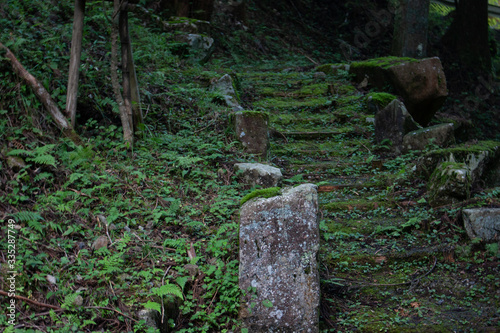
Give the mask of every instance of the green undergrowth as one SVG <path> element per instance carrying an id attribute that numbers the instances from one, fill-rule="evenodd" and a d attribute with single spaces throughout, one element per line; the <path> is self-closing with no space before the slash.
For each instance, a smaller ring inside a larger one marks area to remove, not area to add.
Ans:
<path id="1" fill-rule="evenodd" d="M 210 81 L 230 72 L 237 79 L 235 85 L 245 110 L 269 114 L 272 131 L 267 161 L 281 168 L 285 185 L 312 183 L 319 185 L 321 309 L 320 324 L 322 332 L 436 332 L 493 330 L 499 328 L 500 289 L 498 244 L 467 239 L 461 217 L 462 207 L 498 207 L 499 189 L 473 189 L 471 204 L 432 209 L 426 199 L 426 183 L 413 174 L 417 153 L 395 157 L 374 145 L 374 125 L 366 121 L 371 112 L 366 99 L 371 96 L 381 107 L 395 97 L 384 92 L 367 94 L 353 86 L 345 69 L 319 76 L 309 58 L 283 46 L 276 27 L 256 26 L 248 33 L 244 29 L 220 30 L 219 48 L 210 62 L 202 66 L 180 52 L 173 33 L 165 32 L 154 16 L 140 17 L 131 12 L 131 33 L 146 123 L 131 150 L 122 143 L 118 109 L 109 80 L 109 65 L 111 5 L 105 2 L 87 2 L 76 129 L 85 143 L 80 147 L 61 137 L 36 95 L 17 78 L 4 58 L 0 58 L 1 98 L 0 103 L 0 208 L 2 222 L 13 217 L 16 226 L 1 225 L 0 233 L 5 240 L 15 229 L 16 255 L 16 295 L 57 308 L 51 309 L 17 298 L 16 317 L 19 332 L 154 332 L 137 314 L 140 309 L 152 309 L 164 314 L 162 332 L 242 332 L 238 306 L 243 292 L 238 288 L 238 223 L 240 206 L 252 198 L 280 195 L 280 188 L 250 190 L 250 185 L 240 184 L 232 166 L 237 162 L 255 162 L 255 158 L 242 154 L 233 136 L 230 113 L 220 94 L 209 90 Z M 40 79 L 60 109 L 64 109 L 73 11 L 71 4 L 9 0 L 0 5 L 0 23 L 7 28 L 0 32 L 0 40 L 10 48 L 31 74 Z M 493 154 L 495 142 L 452 148 L 454 155 L 485 149 Z M 2 257 L 0 289 L 7 290 L 8 269 Z M 6 312 L 1 312 L 0 327 L 8 326 Z M 341 62 L 339 55 L 322 63 Z M 381 61 L 386 64 L 402 59 L 388 58 Z M 312 55 L 322 61 L 319 50 Z M 5 241 L 0 247 L 6 254 Z"/>

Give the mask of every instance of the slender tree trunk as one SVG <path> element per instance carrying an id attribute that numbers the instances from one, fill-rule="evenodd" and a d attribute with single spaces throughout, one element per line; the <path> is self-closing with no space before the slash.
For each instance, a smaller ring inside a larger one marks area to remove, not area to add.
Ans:
<path id="1" fill-rule="evenodd" d="M 135 134 L 142 129 L 143 125 L 143 116 L 141 106 L 139 87 L 134 63 L 133 58 L 133 54 L 132 47 L 130 39 L 130 34 L 127 30 L 128 36 L 127 50 L 128 56 L 128 63 L 127 67 L 129 72 L 130 92 L 133 120 L 133 128 Z"/>
<path id="2" fill-rule="evenodd" d="M 134 140 L 133 133 L 133 126 L 131 114 L 127 108 L 124 99 L 121 94 L 117 70 L 118 68 L 118 40 L 119 28 L 115 19 L 113 19 L 111 38 L 112 42 L 111 71 L 111 76 L 112 84 L 116 100 L 118 105 L 122 124 L 124 140 L 129 143 L 130 147 L 133 147 Z M 122 14 L 120 12 L 120 0 L 114 0 L 114 15 Z M 126 62 L 122 58 L 122 67 L 127 68 Z M 130 96 L 130 91 L 125 90 L 125 86 L 124 85 L 124 94 Z M 130 97 L 128 100 L 130 108 Z M 127 55 L 124 59 L 127 60 Z M 128 85 L 126 89 L 129 89 Z M 127 52 L 125 52 L 126 56 Z"/>
<path id="3" fill-rule="evenodd" d="M 54 120 L 56 125 L 63 133 L 63 135 L 71 139 L 75 144 L 80 145 L 82 144 L 81 140 L 65 117 L 60 111 L 57 105 L 49 93 L 39 81 L 25 69 L 23 65 L 20 63 L 12 52 L 0 42 L 0 48 L 6 52 L 5 57 L 10 60 L 14 72 L 26 82 L 33 90 L 35 94 L 40 100 L 46 109 L 50 114 Z"/>
<path id="4" fill-rule="evenodd" d="M 70 118 L 72 127 L 75 126 L 77 99 L 78 91 L 79 69 L 81 58 L 82 41 L 85 5 L 86 0 L 75 0 L 74 18 L 73 25 L 73 32 L 71 50 L 69 73 L 66 104 L 66 113 Z"/>

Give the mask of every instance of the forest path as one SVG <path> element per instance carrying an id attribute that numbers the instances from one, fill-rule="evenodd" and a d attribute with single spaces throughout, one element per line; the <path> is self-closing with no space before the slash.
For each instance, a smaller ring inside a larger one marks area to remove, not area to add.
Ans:
<path id="1" fill-rule="evenodd" d="M 478 290 L 494 292 L 495 288 L 482 276 L 476 274 L 479 268 L 464 261 L 455 260 L 458 235 L 453 225 L 445 225 L 435 218 L 425 199 L 425 182 L 406 179 L 414 155 L 392 157 L 380 153 L 380 148 L 374 145 L 373 111 L 368 104 L 366 95 L 351 85 L 346 72 L 326 76 L 313 71 L 277 70 L 245 72 L 241 74 L 242 89 L 253 110 L 267 111 L 270 115 L 271 140 L 267 161 L 281 169 L 284 176 L 283 186 L 314 182 L 318 187 L 321 214 L 320 227 L 322 246 L 320 250 L 320 270 L 322 291 L 321 326 L 322 331 L 363 332 L 387 331 L 402 332 L 447 332 L 491 325 L 499 300 L 489 301 L 479 296 Z"/>

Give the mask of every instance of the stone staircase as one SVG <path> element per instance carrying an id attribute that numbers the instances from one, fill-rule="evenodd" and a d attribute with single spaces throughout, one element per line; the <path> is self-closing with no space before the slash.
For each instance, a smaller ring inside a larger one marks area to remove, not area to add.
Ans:
<path id="1" fill-rule="evenodd" d="M 445 268 L 433 279 L 431 272 L 435 273 L 437 256 L 444 256 L 444 262 L 449 252 L 445 240 L 436 235 L 428 236 L 417 229 L 439 222 L 433 221 L 424 197 L 425 183 L 404 179 L 407 159 L 380 154 L 374 144 L 373 112 L 367 104 L 365 96 L 352 85 L 346 76 L 321 75 L 311 71 L 302 72 L 277 70 L 251 71 L 240 75 L 247 106 L 256 111 L 267 111 L 270 116 L 270 146 L 267 156 L 267 162 L 281 169 L 283 176 L 283 186 L 311 183 L 318 185 L 321 236 L 320 267 L 322 296 L 320 330 L 372 332 L 382 330 L 396 331 L 403 326 L 409 332 L 424 325 L 432 332 L 448 327 L 464 328 L 473 308 L 450 314 L 441 311 L 432 292 L 424 292 L 431 284 L 436 288 L 457 288 L 459 294 L 463 292 L 460 284 L 452 285 L 450 273 Z M 429 315 L 424 317 L 419 309 L 425 306 Z M 417 279 L 425 275 L 427 279 Z"/>

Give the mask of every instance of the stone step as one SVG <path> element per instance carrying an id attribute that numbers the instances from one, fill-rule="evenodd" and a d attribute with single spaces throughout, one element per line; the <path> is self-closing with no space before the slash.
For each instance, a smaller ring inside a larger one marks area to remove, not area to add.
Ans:
<path id="1" fill-rule="evenodd" d="M 297 139 L 306 140 L 315 140 L 320 139 L 333 138 L 339 135 L 344 134 L 350 136 L 363 136 L 364 133 L 351 127 L 347 127 L 342 129 L 327 131 L 278 131 L 274 129 L 270 129 L 270 135 L 274 137 L 281 137 Z"/>

